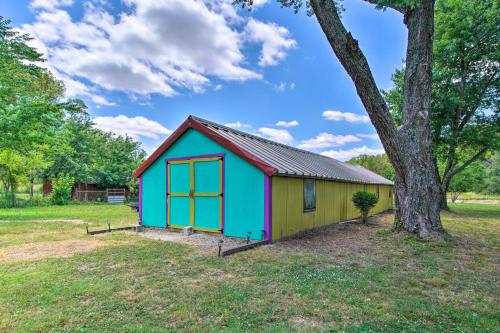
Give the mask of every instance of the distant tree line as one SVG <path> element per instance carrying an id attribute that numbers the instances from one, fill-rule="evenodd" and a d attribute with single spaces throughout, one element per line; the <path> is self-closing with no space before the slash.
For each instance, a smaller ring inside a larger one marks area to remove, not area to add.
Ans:
<path id="1" fill-rule="evenodd" d="M 12 29 L 9 21 L 0 16 L 0 181 L 4 198 L 8 196 L 11 207 L 16 205 L 16 192 L 21 184 L 29 185 L 33 197 L 33 185 L 45 178 L 56 179 L 64 175 L 76 182 L 96 183 L 105 187 L 128 186 L 132 181 L 131 172 L 144 160 L 145 154 L 139 143 L 126 136 L 115 136 L 94 128 L 85 103 L 79 99 L 64 99 L 65 88 L 63 82 L 55 78 L 49 70 L 40 66 L 44 61 L 41 54 L 27 44 L 31 38 Z"/>
<path id="2" fill-rule="evenodd" d="M 460 194 L 466 192 L 471 192 L 489 194 L 500 194 L 500 152 L 493 154 L 489 154 L 482 159 L 473 162 L 461 172 L 454 176 L 449 185 L 448 191 L 451 193 L 452 200 L 457 199 Z M 351 159 L 347 162 L 354 165 L 359 165 L 388 179 L 394 180 L 394 170 L 385 153 L 378 155 L 361 155 Z M 440 161 L 438 167 L 440 171 L 441 176 L 446 168 L 446 161 Z"/>

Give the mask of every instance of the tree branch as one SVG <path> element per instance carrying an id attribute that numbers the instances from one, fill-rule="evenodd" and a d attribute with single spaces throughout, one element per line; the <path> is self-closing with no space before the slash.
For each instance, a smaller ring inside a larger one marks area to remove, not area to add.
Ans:
<path id="1" fill-rule="evenodd" d="M 400 169 L 400 174 L 405 173 L 402 168 L 405 164 L 403 158 L 399 155 L 398 134 L 396 127 L 389 110 L 376 84 L 367 61 L 363 53 L 359 47 L 357 40 L 353 38 L 352 34 L 346 30 L 341 21 L 334 1 L 330 0 L 310 0 L 310 4 L 327 39 L 338 59 L 353 81 L 358 94 L 367 112 L 381 139 L 383 145 L 392 163 L 395 167 Z"/>
<path id="2" fill-rule="evenodd" d="M 479 151 L 467 161 L 463 163 L 460 167 L 456 168 L 450 175 L 450 179 L 451 178 L 462 171 L 471 164 L 477 160 L 483 155 L 485 154 L 488 149 L 489 148 L 484 148 Z"/>
<path id="3" fill-rule="evenodd" d="M 469 109 L 464 116 L 458 126 L 458 132 L 462 131 L 472 117 L 480 106 L 484 96 L 490 87 L 493 82 L 498 79 L 498 76 L 497 76 L 500 72 L 500 70 L 496 70 L 490 77 L 490 79 L 485 83 L 483 88 L 482 88 L 481 92 L 477 93 L 476 98 L 477 96 L 474 106 Z"/>
<path id="4" fill-rule="evenodd" d="M 377 6 L 388 7 L 393 9 L 403 14 L 406 12 L 407 8 L 403 7 L 404 6 L 399 6 L 386 4 L 380 5 L 380 0 L 362 0 L 364 1 Z"/>

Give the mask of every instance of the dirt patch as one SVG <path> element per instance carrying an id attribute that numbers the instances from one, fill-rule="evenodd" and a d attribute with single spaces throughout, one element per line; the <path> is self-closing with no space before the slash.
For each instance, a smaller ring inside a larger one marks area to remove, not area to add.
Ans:
<path id="1" fill-rule="evenodd" d="M 309 329 L 322 327 L 321 323 L 319 321 L 309 318 L 307 318 L 295 316 L 288 319 L 288 322 L 292 325 L 298 328 L 303 330 L 305 329 Z"/>
<path id="2" fill-rule="evenodd" d="M 229 237 L 219 234 L 200 232 L 196 232 L 189 236 L 185 236 L 182 232 L 174 230 L 146 228 L 145 231 L 137 234 L 147 238 L 164 241 L 193 245 L 197 247 L 203 253 L 211 255 L 217 254 L 219 241 L 223 240 L 222 247 L 222 251 L 246 244 L 246 240 L 242 239 Z"/>
<path id="3" fill-rule="evenodd" d="M 34 223 L 52 223 L 57 222 L 75 224 L 83 224 L 87 223 L 83 220 L 75 219 L 53 219 L 33 220 L 1 220 L 0 218 L 0 223 L 5 222 L 15 222 Z"/>
<path id="4" fill-rule="evenodd" d="M 18 246 L 7 247 L 0 250 L 0 262 L 23 260 L 28 260 L 52 257 L 69 257 L 79 253 L 90 251 L 102 247 L 107 246 L 105 242 L 94 240 L 64 240 L 62 241 L 51 241 L 31 243 Z"/>
<path id="5" fill-rule="evenodd" d="M 388 213 L 383 213 L 370 218 L 369 224 L 363 224 L 356 220 L 333 224 L 323 228 L 307 232 L 296 238 L 276 243 L 273 245 L 279 249 L 305 252 L 338 256 L 351 255 L 355 255 L 360 258 L 373 252 L 380 248 L 380 233 L 389 227 L 392 214 Z"/>

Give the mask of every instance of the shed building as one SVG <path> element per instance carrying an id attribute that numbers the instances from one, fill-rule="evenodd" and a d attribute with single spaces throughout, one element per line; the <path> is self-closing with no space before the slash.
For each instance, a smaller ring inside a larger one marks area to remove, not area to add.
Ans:
<path id="1" fill-rule="evenodd" d="M 344 163 L 328 157 L 278 143 L 190 115 L 184 122 L 133 174 L 139 181 L 139 223 L 147 227 L 176 228 L 192 226 L 194 230 L 221 233 L 228 236 L 272 241 L 287 238 L 303 231 L 358 217 L 359 213 L 352 204 L 352 195 L 358 191 L 366 190 L 377 194 L 380 200 L 371 213 L 377 213 L 393 208 L 393 182 L 363 168 Z"/>

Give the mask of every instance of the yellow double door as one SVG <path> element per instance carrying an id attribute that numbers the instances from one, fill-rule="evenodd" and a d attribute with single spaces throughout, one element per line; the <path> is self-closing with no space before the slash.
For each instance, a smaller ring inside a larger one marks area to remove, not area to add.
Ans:
<path id="1" fill-rule="evenodd" d="M 223 162 L 222 157 L 210 157 L 206 158 L 189 158 L 181 160 L 167 161 L 167 223 L 169 227 L 176 228 L 182 228 L 186 226 L 191 226 L 196 230 L 215 232 L 222 232 L 223 204 Z"/>

